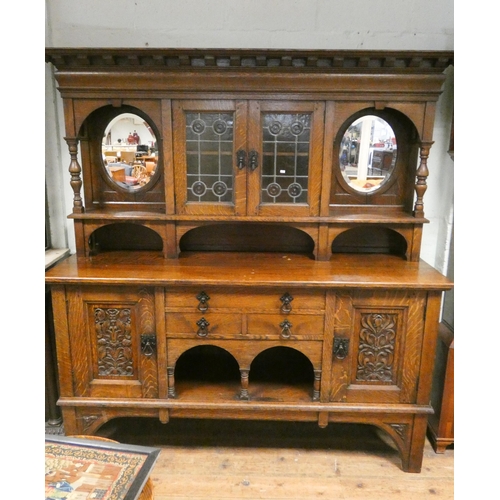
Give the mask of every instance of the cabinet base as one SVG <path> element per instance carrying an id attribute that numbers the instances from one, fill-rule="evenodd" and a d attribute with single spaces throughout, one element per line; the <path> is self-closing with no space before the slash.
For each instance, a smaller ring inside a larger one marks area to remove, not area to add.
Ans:
<path id="1" fill-rule="evenodd" d="M 129 408 L 93 406 L 78 407 L 66 406 L 62 408 L 63 413 L 65 433 L 69 435 L 78 434 L 95 435 L 102 426 L 111 420 L 122 417 L 148 417 L 158 419 L 163 423 L 168 423 L 171 418 L 180 419 L 212 419 L 266 421 L 311 422 L 317 422 L 320 428 L 326 427 L 328 423 L 357 424 L 372 425 L 382 430 L 391 439 L 398 451 L 401 459 L 401 467 L 403 471 L 417 473 L 421 471 L 428 414 L 421 409 L 421 413 L 393 413 L 358 411 L 318 411 L 284 410 L 280 411 L 270 410 L 252 411 L 250 416 L 248 412 L 236 411 L 224 411 L 212 409 L 200 410 L 187 408 L 177 405 L 173 408 Z"/>

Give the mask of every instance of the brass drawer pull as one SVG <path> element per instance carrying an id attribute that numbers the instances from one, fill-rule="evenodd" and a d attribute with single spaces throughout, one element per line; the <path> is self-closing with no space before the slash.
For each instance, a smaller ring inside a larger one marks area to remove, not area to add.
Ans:
<path id="1" fill-rule="evenodd" d="M 340 338 L 335 338 L 334 341 L 333 352 L 334 356 L 338 359 L 345 359 L 348 354 L 349 340 L 350 339 Z"/>
<path id="2" fill-rule="evenodd" d="M 197 336 L 202 337 L 207 337 L 209 332 L 208 331 L 208 326 L 211 324 L 203 317 L 196 323 L 199 328 L 197 332 Z"/>
<path id="3" fill-rule="evenodd" d="M 242 150 L 240 150 L 236 153 L 237 163 L 237 168 L 241 170 L 246 167 L 246 158 L 247 154 L 246 151 Z"/>
<path id="4" fill-rule="evenodd" d="M 251 170 L 254 171 L 258 166 L 258 154 L 256 151 L 252 150 L 253 151 L 250 151 L 248 155 L 249 157 L 250 165 L 249 165 Z"/>
<path id="5" fill-rule="evenodd" d="M 151 357 L 155 353 L 156 347 L 156 334 L 142 334 L 140 338 L 141 352 L 147 357 Z"/>
<path id="6" fill-rule="evenodd" d="M 208 300 L 211 298 L 203 291 L 201 291 L 196 297 L 199 302 L 198 306 L 198 310 L 202 312 L 206 312 L 208 309 Z"/>
<path id="7" fill-rule="evenodd" d="M 280 334 L 281 338 L 286 339 L 290 338 L 291 334 L 291 330 L 292 324 L 287 320 L 282 321 L 279 325 L 282 329 Z"/>
<path id="8" fill-rule="evenodd" d="M 291 303 L 293 300 L 293 296 L 291 296 L 287 291 L 280 299 L 282 303 L 281 310 L 284 313 L 288 313 L 292 311 Z"/>

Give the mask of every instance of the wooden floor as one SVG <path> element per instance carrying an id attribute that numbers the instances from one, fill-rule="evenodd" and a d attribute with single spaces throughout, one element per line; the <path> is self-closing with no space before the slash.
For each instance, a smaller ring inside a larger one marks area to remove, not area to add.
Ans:
<path id="1" fill-rule="evenodd" d="M 331 424 L 324 430 L 310 423 L 224 421 L 214 420 L 174 420 L 164 425 L 155 420 L 129 418 L 110 421 L 99 431 L 100 435 L 126 443 L 161 447 L 160 456 L 151 474 L 155 500 L 196 500 L 257 499 L 392 500 L 454 499 L 454 450 L 449 448 L 444 454 L 436 454 L 427 440 L 426 444 L 422 472 L 418 474 L 401 472 L 399 456 L 391 440 L 375 427 L 350 424 Z"/>

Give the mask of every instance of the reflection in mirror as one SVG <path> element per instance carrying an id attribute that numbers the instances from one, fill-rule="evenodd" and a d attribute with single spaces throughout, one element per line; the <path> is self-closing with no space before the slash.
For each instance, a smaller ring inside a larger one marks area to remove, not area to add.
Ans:
<path id="1" fill-rule="evenodd" d="M 384 120 L 374 115 L 366 115 L 352 122 L 342 138 L 339 155 L 340 167 L 344 178 L 351 187 L 360 192 L 371 192 L 377 190 L 390 176 L 394 168 L 396 161 L 397 146 L 394 132 L 389 124 Z"/>
<path id="2" fill-rule="evenodd" d="M 156 171 L 158 158 L 156 138 L 149 124 L 137 115 L 129 113 L 123 113 L 114 118 L 108 125 L 104 133 L 102 144 L 102 154 L 106 172 L 113 181 L 123 188 L 130 190 L 136 190 L 148 184 Z"/>

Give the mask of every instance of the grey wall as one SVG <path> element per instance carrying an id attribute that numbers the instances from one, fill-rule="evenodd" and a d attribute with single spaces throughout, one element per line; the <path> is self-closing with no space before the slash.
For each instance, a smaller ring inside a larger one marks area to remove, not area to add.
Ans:
<path id="1" fill-rule="evenodd" d="M 66 0 L 46 0 L 49 24 L 48 43 L 55 46 L 176 47 L 205 47 L 345 49 L 453 49 L 453 0 L 312 0 L 105 0 L 70 1 Z"/>

